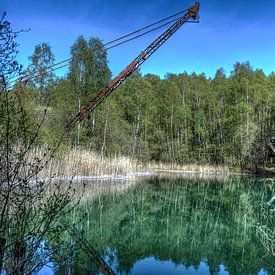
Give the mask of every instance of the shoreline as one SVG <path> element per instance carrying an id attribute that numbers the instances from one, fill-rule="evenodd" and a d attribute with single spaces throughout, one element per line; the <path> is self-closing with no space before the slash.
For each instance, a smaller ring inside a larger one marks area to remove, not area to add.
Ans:
<path id="1" fill-rule="evenodd" d="M 160 176 L 164 176 L 164 174 L 171 176 L 175 175 L 190 176 L 196 176 L 206 177 L 208 176 L 212 178 L 218 177 L 225 178 L 223 177 L 237 176 L 250 177 L 248 176 L 255 177 L 262 177 L 264 178 L 268 175 L 258 175 L 247 173 L 238 173 L 230 172 L 226 173 L 220 172 L 192 171 L 180 170 L 176 170 L 168 169 L 164 170 L 156 169 L 158 170 L 133 172 L 123 175 L 113 175 L 109 174 L 88 176 L 81 175 L 71 176 L 56 177 L 39 179 L 40 181 L 44 181 L 47 183 L 62 181 L 62 182 L 66 181 L 75 182 L 87 181 L 91 182 L 114 181 L 135 181 L 141 178 L 155 177 Z M 275 176 L 274 179 L 275 181 Z"/>
<path id="2" fill-rule="evenodd" d="M 102 157 L 94 152 L 86 150 L 75 149 L 58 156 L 52 160 L 38 176 L 39 179 L 49 181 L 66 180 L 70 181 L 91 180 L 132 180 L 143 176 L 153 176 L 162 173 L 170 174 L 199 175 L 233 176 L 244 176 L 275 177 L 275 170 L 272 168 L 261 168 L 255 173 L 247 171 L 241 172 L 235 169 L 220 165 L 215 166 L 211 165 L 187 164 L 183 165 L 172 163 L 168 163 L 148 162 L 144 163 L 137 160 L 122 156 L 106 157 Z"/>

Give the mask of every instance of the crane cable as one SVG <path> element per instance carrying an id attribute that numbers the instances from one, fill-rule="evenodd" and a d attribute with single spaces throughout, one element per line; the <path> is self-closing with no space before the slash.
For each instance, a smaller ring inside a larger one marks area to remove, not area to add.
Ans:
<path id="1" fill-rule="evenodd" d="M 181 17 L 178 17 L 163 24 L 147 31 L 128 39 L 113 45 L 110 44 L 112 44 L 119 41 L 138 33 L 149 28 L 176 16 L 185 12 L 189 10 L 187 9 L 180 12 L 178 12 L 172 15 L 155 22 L 142 28 L 120 37 L 104 44 L 103 47 L 110 45 L 112 46 L 110 46 L 105 49 L 106 51 L 113 48 L 117 47 L 123 44 L 138 38 L 142 36 L 152 32 L 169 24 L 179 19 Z M 80 59 L 83 55 L 84 54 L 79 54 L 75 56 L 51 65 L 43 67 L 35 71 L 28 74 L 22 76 L 10 82 L 10 86 L 11 85 L 15 83 L 19 80 L 19 82 L 25 82 L 25 83 L 38 76 L 42 74 L 47 74 L 54 71 L 62 68 L 68 66 L 70 61 Z M 188 21 L 194 23 L 197 21 Z M 98 48 L 99 49 L 102 47 Z M 67 64 L 62 64 L 65 63 Z M 57 66 L 60 65 L 62 66 Z"/>
<path id="2" fill-rule="evenodd" d="M 27 81 L 31 79 L 29 77 L 39 72 L 44 71 L 48 69 L 50 69 L 66 62 L 68 62 L 73 59 L 76 59 L 82 56 L 83 55 L 79 54 L 74 57 L 69 58 L 54 64 L 50 65 L 51 66 L 46 66 L 37 70 L 33 72 L 20 77 L 10 83 L 11 84 L 15 82 L 19 79 L 22 81 Z M 128 37 L 141 31 L 151 27 L 169 19 L 178 15 L 182 13 L 187 11 L 188 9 L 174 14 L 170 16 L 153 23 L 147 26 L 135 31 L 123 36 L 109 42 L 108 42 L 102 46 L 104 46 L 108 45 L 113 44 L 113 43 Z M 67 66 L 67 63 L 66 65 L 58 67 L 57 69 Z"/>
<path id="3" fill-rule="evenodd" d="M 141 34 L 124 41 L 111 46 L 105 49 L 107 51 L 111 49 L 119 46 L 123 44 L 127 43 L 144 35 L 152 32 L 169 24 L 173 22 L 174 22 L 180 18 L 179 16 L 178 18 L 177 18 L 166 23 L 160 26 L 145 32 Z M 60 69 L 69 65 L 69 62 L 57 67 L 51 69 L 46 72 L 47 74 L 55 71 L 56 70 Z M 36 75 L 35 75 L 28 79 L 22 81 L 28 81 L 38 76 L 40 74 Z M 77 59 L 76 58 L 76 57 L 74 58 L 70 58 L 69 60 Z M 82 55 L 78 55 L 77 58 L 80 58 L 81 56 Z M 188 22 L 192 23 L 190 22 L 195 23 L 197 22 L 191 21 Z M 40 73 L 43 74 L 44 72 Z M 42 70 L 44 69 L 39 69 Z M 104 44 L 103 46 L 105 46 Z"/>

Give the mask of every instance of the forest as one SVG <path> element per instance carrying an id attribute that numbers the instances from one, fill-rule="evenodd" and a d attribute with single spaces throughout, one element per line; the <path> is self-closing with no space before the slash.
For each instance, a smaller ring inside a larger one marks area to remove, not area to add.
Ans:
<path id="1" fill-rule="evenodd" d="M 275 73 L 267 76 L 261 69 L 253 69 L 249 62 L 242 63 L 236 62 L 228 76 L 222 68 L 217 69 L 215 76 L 211 78 L 201 74 L 183 72 L 179 74 L 167 73 L 164 79 L 152 74 L 143 75 L 138 71 L 120 87 L 85 120 L 62 140 L 62 149 L 67 150 L 74 148 L 83 148 L 96 152 L 102 156 L 126 156 L 144 163 L 152 161 L 166 163 L 212 165 L 220 165 L 228 167 L 235 171 L 248 171 L 258 172 L 261 168 L 274 166 L 266 142 L 275 132 Z M 68 72 L 62 77 L 58 77 L 52 71 L 46 73 L 44 68 L 55 63 L 54 52 L 49 44 L 41 43 L 35 47 L 33 55 L 29 57 L 29 64 L 24 73 L 29 74 L 39 71 L 29 82 L 19 83 L 13 91 L 20 90 L 20 102 L 24 104 L 28 121 L 30 137 L 33 129 L 43 119 L 38 146 L 57 143 L 63 134 L 66 123 L 109 82 L 112 76 L 108 63 L 108 56 L 101 40 L 93 37 L 89 39 L 80 36 L 71 47 L 71 59 Z"/>
<path id="2" fill-rule="evenodd" d="M 218 271 L 222 262 L 235 273 L 244 270 L 253 273 L 263 268 L 273 273 L 274 239 L 274 182 L 273 178 L 256 181 L 244 174 L 245 184 L 236 179 L 219 182 L 186 181 L 183 177 L 173 185 L 173 178 L 156 180 L 149 177 L 141 185 L 136 178 L 121 177 L 116 190 L 111 184 L 104 190 L 103 173 L 119 175 L 124 168 L 118 161 L 121 156 L 128 160 L 127 164 L 136 163 L 146 164 L 155 163 L 171 165 L 191 165 L 225 167 L 234 172 L 247 172 L 258 173 L 265 169 L 274 171 L 274 159 L 267 145 L 268 140 L 275 135 L 275 74 L 266 75 L 261 69 L 256 69 L 248 62 L 236 62 L 230 74 L 219 67 L 214 77 L 209 77 L 204 74 L 186 73 L 183 67 L 180 74 L 167 73 L 164 78 L 151 74 L 136 72 L 101 104 L 97 109 L 71 131 L 66 131 L 66 125 L 113 77 L 109 65 L 107 52 L 100 38 L 93 37 L 88 39 L 80 36 L 71 47 L 68 70 L 62 75 L 49 68 L 56 63 L 54 49 L 47 43 L 37 44 L 24 69 L 16 60 L 19 48 L 16 38 L 25 30 L 13 31 L 4 14 L 0 22 L 0 237 L 0 273 L 11 274 L 31 274 L 40 270 L 49 263 L 58 265 L 57 271 L 68 268 L 82 271 L 89 270 L 90 260 L 74 248 L 75 240 L 71 228 L 90 229 L 82 236 L 92 241 L 91 247 L 104 256 L 107 248 L 103 246 L 109 242 L 109 248 L 118 251 L 117 258 L 121 264 L 117 272 L 130 271 L 137 261 L 155 253 L 155 258 L 198 268 L 202 260 L 208 257 L 208 266 L 214 271 Z M 242 256 L 241 268 L 228 258 L 227 249 L 233 255 Z M 77 155 L 85 169 L 80 169 L 71 160 Z M 113 190 L 112 197 L 103 194 L 107 189 Z M 182 235 L 181 246 L 175 253 L 175 243 L 179 243 Z M 100 170 L 103 165 L 108 166 L 108 171 Z M 184 262 L 178 256 L 184 254 L 186 258 Z M 57 169 L 59 160 L 62 165 Z M 244 256 L 244 251 L 251 253 Z"/>

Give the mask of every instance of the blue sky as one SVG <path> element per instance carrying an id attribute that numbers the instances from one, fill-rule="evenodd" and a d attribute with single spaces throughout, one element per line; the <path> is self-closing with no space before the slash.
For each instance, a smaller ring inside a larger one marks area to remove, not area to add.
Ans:
<path id="1" fill-rule="evenodd" d="M 178 73 L 186 71 L 190 73 L 194 71 L 198 73 L 204 72 L 208 76 L 213 76 L 217 68 L 223 67 L 228 75 L 233 68 L 233 64 L 237 61 L 243 62 L 249 60 L 254 68 L 261 68 L 268 74 L 275 70 L 275 1 L 269 0 L 264 1 L 242 0 L 223 1 L 213 0 L 201 0 L 200 24 L 186 24 L 157 51 L 142 67 L 142 73 L 154 73 L 162 77 L 168 72 Z M 57 62 L 69 57 L 71 46 L 79 35 L 83 35 L 87 38 L 93 36 L 99 37 L 106 42 L 148 24 L 193 5 L 194 1 L 174 0 L 77 0 L 0 0 L 0 11 L 7 11 L 7 19 L 12 23 L 13 29 L 31 28 L 30 32 L 21 34 L 18 40 L 20 44 L 18 59 L 24 66 L 28 62 L 27 57 L 31 55 L 36 44 L 43 42 L 47 42 L 51 45 Z M 144 37 L 109 51 L 108 56 L 110 67 L 114 75 L 122 69 L 164 30 L 160 30 L 156 33 L 152 33 Z M 65 74 L 64 70 L 58 74 Z"/>

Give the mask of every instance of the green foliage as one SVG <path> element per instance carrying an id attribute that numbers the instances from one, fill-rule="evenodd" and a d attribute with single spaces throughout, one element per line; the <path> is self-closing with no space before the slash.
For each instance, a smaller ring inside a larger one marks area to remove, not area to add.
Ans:
<path id="1" fill-rule="evenodd" d="M 223 69 L 218 69 L 214 78 L 210 79 L 203 74 L 169 74 L 163 79 L 151 74 L 143 76 L 138 72 L 131 77 L 122 85 L 92 114 L 77 127 L 63 140 L 67 146 L 83 146 L 98 152 L 102 155 L 126 155 L 142 161 L 152 161 L 185 164 L 193 163 L 199 164 L 225 165 L 236 169 L 258 171 L 261 167 L 273 165 L 266 143 L 268 138 L 275 134 L 275 79 L 274 74 L 267 76 L 260 70 L 253 70 L 249 63 L 236 63 L 229 77 L 226 77 Z M 40 142 L 49 143 L 63 133 L 65 124 L 90 100 L 107 84 L 110 79 L 111 73 L 108 67 L 107 54 L 101 41 L 97 38 L 86 39 L 81 36 L 76 41 L 71 49 L 72 58 L 69 72 L 67 76 L 55 82 L 50 92 L 51 100 L 46 116 L 46 126 L 44 139 Z M 32 59 L 32 63 L 37 63 L 42 49 L 51 49 L 47 44 L 41 44 L 36 47 L 35 54 Z"/>
<path id="2" fill-rule="evenodd" d="M 71 53 L 72 59 L 70 63 L 70 70 L 68 75 L 68 79 L 71 85 L 76 96 L 76 103 L 78 104 L 80 100 L 81 105 L 85 104 L 98 92 L 104 87 L 110 79 L 111 73 L 108 67 L 107 57 L 107 53 L 101 41 L 97 38 L 91 38 L 87 41 L 84 37 L 80 36 L 76 41 L 71 48 Z"/>
<path id="3" fill-rule="evenodd" d="M 49 44 L 45 43 L 42 43 L 37 45 L 36 44 L 33 55 L 29 57 L 30 64 L 27 69 L 26 73 L 33 77 L 32 78 L 28 85 L 36 88 L 39 92 L 38 103 L 43 105 L 47 104 L 49 97 L 49 92 L 53 85 L 55 76 L 54 72 L 46 72 L 45 68 L 49 67 L 54 64 L 55 59 L 54 55 Z"/>

